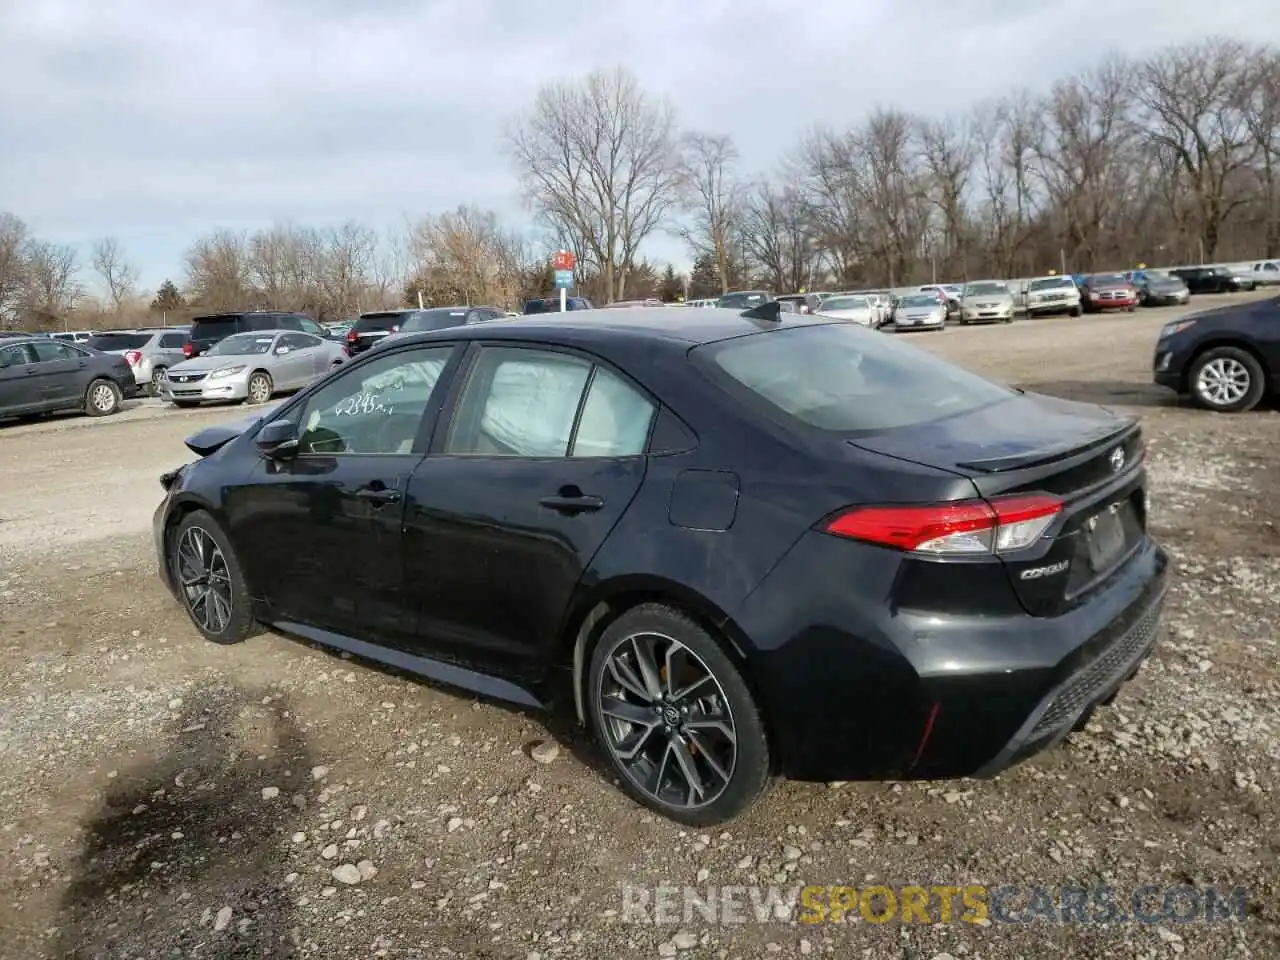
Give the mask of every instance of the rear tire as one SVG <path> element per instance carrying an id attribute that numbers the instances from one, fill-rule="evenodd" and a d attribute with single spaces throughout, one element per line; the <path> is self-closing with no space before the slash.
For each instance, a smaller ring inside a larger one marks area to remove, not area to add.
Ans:
<path id="1" fill-rule="evenodd" d="M 150 392 L 153 397 L 159 397 L 161 392 L 160 385 L 164 379 L 167 372 L 167 368 L 162 366 L 154 368 L 150 383 Z"/>
<path id="2" fill-rule="evenodd" d="M 109 379 L 99 378 L 91 382 L 86 392 L 83 404 L 84 412 L 89 416 L 95 417 L 108 416 L 118 412 L 122 401 L 122 393 L 118 385 Z"/>
<path id="3" fill-rule="evenodd" d="M 1069 315 L 1072 317 L 1079 317 L 1082 315 L 1083 309 L 1080 305 L 1076 305 L 1069 310 Z"/>
<path id="4" fill-rule="evenodd" d="M 241 642 L 258 631 L 252 610 L 251 594 L 240 565 L 225 534 L 214 518 L 207 512 L 199 510 L 186 515 L 166 538 L 166 561 L 181 600 L 196 629 L 208 640 L 225 645 Z"/>
<path id="5" fill-rule="evenodd" d="M 586 698 L 592 730 L 617 773 L 624 790 L 638 802 L 668 818 L 690 826 L 707 827 L 729 821 L 753 805 L 771 782 L 771 753 L 762 714 L 740 670 L 718 640 L 681 611 L 658 603 L 646 603 L 625 612 L 605 629 L 593 651 L 586 680 Z"/>
<path id="6" fill-rule="evenodd" d="M 1208 409 L 1226 413 L 1246 412 L 1257 406 L 1265 393 L 1265 377 L 1261 364 L 1250 352 L 1236 347 L 1224 346 L 1209 349 L 1195 358 L 1189 370 L 1188 383 L 1192 397 L 1200 405 Z"/>

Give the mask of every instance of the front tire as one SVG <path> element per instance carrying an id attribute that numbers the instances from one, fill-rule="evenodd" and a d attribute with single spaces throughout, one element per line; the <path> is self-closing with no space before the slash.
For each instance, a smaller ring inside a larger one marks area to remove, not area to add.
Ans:
<path id="1" fill-rule="evenodd" d="M 244 640 L 257 631 L 252 612 L 251 595 L 241 567 L 225 534 L 211 515 L 204 511 L 195 511 L 184 517 L 167 539 L 167 559 L 171 576 L 186 610 L 196 628 L 206 639 L 219 644 L 234 644 Z"/>
<path id="2" fill-rule="evenodd" d="M 88 416 L 97 417 L 113 415 L 119 411 L 122 400 L 122 394 L 118 384 L 104 377 L 91 382 L 86 392 L 83 406 L 85 412 Z"/>
<path id="3" fill-rule="evenodd" d="M 268 374 L 262 371 L 257 371 L 250 376 L 246 388 L 246 399 L 249 404 L 256 405 L 265 403 L 269 401 L 274 390 L 272 379 Z"/>
<path id="4" fill-rule="evenodd" d="M 1192 396 L 1198 404 L 1208 409 L 1226 413 L 1246 412 L 1257 406 L 1265 392 L 1264 372 L 1258 360 L 1249 352 L 1236 347 L 1223 346 L 1210 349 L 1199 355 L 1193 362 L 1189 372 L 1188 380 Z"/>
<path id="5" fill-rule="evenodd" d="M 167 368 L 162 366 L 154 368 L 151 378 L 150 385 L 151 395 L 158 398 L 161 394 L 161 384 L 165 377 L 167 372 Z"/>
<path id="6" fill-rule="evenodd" d="M 765 790 L 771 780 L 771 755 L 763 718 L 738 666 L 712 635 L 679 610 L 649 602 L 625 612 L 605 629 L 593 652 L 588 673 L 586 697 L 593 731 L 618 774 L 625 791 L 640 803 L 670 819 L 690 826 L 705 827 L 727 822 L 749 808 Z"/>
<path id="7" fill-rule="evenodd" d="M 1083 309 L 1080 305 L 1076 305 L 1070 309 L 1069 314 L 1072 317 L 1079 317 L 1082 315 Z"/>

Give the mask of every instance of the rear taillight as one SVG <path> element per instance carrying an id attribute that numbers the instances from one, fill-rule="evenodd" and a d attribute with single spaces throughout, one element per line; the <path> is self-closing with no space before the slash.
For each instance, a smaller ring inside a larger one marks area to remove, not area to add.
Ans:
<path id="1" fill-rule="evenodd" d="M 974 555 L 1015 552 L 1033 544 L 1042 537 L 1063 509 L 1061 500 L 1045 493 L 980 500 L 971 500 L 929 505 L 857 507 L 840 514 L 825 527 L 827 533 L 910 552 L 937 555 Z"/>
<path id="2" fill-rule="evenodd" d="M 184 356 L 190 358 L 193 354 L 193 345 L 189 342 L 183 344 L 182 349 Z"/>
<path id="3" fill-rule="evenodd" d="M 349 344 L 354 344 L 358 340 L 359 334 L 355 329 L 352 329 L 347 332 L 346 338 Z"/>
<path id="4" fill-rule="evenodd" d="M 142 356 L 141 352 L 136 350 L 129 350 L 124 353 L 124 357 L 127 363 L 131 366 L 135 366 L 141 362 Z"/>

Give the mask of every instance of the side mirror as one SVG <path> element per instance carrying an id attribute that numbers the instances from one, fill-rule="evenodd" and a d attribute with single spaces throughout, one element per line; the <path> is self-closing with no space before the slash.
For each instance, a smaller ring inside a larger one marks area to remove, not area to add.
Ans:
<path id="1" fill-rule="evenodd" d="M 256 445 L 263 454 L 272 458 L 283 458 L 297 452 L 299 441 L 298 425 L 288 420 L 275 420 L 263 425 L 255 438 Z"/>

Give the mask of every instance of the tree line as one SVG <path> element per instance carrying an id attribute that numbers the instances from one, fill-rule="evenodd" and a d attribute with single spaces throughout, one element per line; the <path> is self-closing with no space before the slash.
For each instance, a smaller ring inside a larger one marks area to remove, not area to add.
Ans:
<path id="1" fill-rule="evenodd" d="M 1226 261 L 1280 255 L 1280 50 L 1213 37 L 1135 60 L 1115 55 L 1042 91 L 1018 90 L 947 117 L 921 117 L 884 105 L 852 128 L 814 127 L 779 145 L 780 161 L 768 174 L 745 169 L 731 134 L 683 130 L 671 100 L 651 95 L 623 68 L 548 84 L 502 131 L 501 145 L 516 173 L 535 227 L 516 230 L 490 211 L 467 205 L 382 231 L 354 221 L 331 229 L 285 224 L 254 232 L 221 229 L 196 239 L 184 255 L 184 276 L 138 302 L 137 271 L 113 238 L 98 240 L 83 265 L 75 248 L 33 238 L 17 217 L 0 213 L 0 318 L 59 318 L 88 305 L 83 278 L 91 270 L 103 294 L 92 306 L 107 316 L 147 307 L 163 311 L 257 307 L 305 310 L 326 319 L 391 305 L 460 302 L 508 305 L 551 292 L 550 252 L 561 247 L 577 254 L 579 291 L 597 301 L 713 296 L 732 288 L 763 286 L 778 291 L 876 286 L 1124 268 L 1143 261 L 1156 264 Z M 663 233 L 681 238 L 694 265 L 688 277 L 644 259 L 646 242 Z"/>

